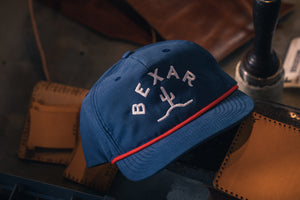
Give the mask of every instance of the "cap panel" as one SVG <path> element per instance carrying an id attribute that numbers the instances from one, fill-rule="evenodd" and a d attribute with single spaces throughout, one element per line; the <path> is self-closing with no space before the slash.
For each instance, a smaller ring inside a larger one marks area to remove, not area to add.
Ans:
<path id="1" fill-rule="evenodd" d="M 135 137 L 134 133 L 140 133 L 142 128 L 141 126 L 134 126 L 126 117 L 131 116 L 132 112 L 132 105 L 136 102 L 142 101 L 146 98 L 141 95 L 133 95 L 137 93 L 135 91 L 141 77 L 145 74 L 147 69 L 140 63 L 135 60 L 123 58 L 120 63 L 123 67 L 118 67 L 115 72 L 104 77 L 102 82 L 99 86 L 95 88 L 95 95 L 94 97 L 97 113 L 109 135 L 113 139 L 115 143 L 122 152 L 126 151 L 126 149 L 124 150 L 120 144 L 120 141 L 124 142 L 127 144 L 133 143 Z M 143 124 L 143 119 L 138 119 L 135 123 L 139 124 Z M 128 134 L 128 128 L 132 134 Z"/>
<path id="2" fill-rule="evenodd" d="M 197 52 L 202 51 L 202 54 L 204 54 L 209 57 L 212 57 L 207 51 L 198 45 L 193 42 L 184 40 L 169 40 L 167 41 L 159 42 L 148 45 L 141 48 L 140 48 L 130 55 L 131 58 L 134 58 L 144 64 L 145 67 L 147 67 L 155 65 L 158 60 L 165 61 L 167 61 L 171 53 L 171 55 L 175 55 L 178 53 L 182 52 L 186 52 L 186 54 L 194 53 Z M 181 59 L 176 57 L 172 59 Z"/>
<path id="3" fill-rule="evenodd" d="M 89 167 L 97 165 L 108 162 L 111 157 L 116 154 L 111 152 L 116 148 L 111 145 L 113 143 L 108 140 L 106 131 L 103 128 L 100 121 L 99 121 L 97 116 L 91 99 L 93 91 L 90 91 L 83 101 L 80 113 L 80 130 L 81 134 L 82 146 L 84 150 L 84 154 L 87 165 Z"/>
<path id="4" fill-rule="evenodd" d="M 114 158 L 111 162 L 114 163 L 131 155 L 134 154 L 139 151 L 150 146 L 158 141 L 167 137 L 181 128 L 196 119 L 215 106 L 230 95 L 237 89 L 237 85 L 231 88 L 231 89 L 215 100 L 207 106 L 203 108 L 193 115 L 188 118 L 184 121 L 176 125 L 176 126 L 155 138 L 140 146 L 130 151 L 120 155 Z"/>
<path id="5" fill-rule="evenodd" d="M 213 109 L 209 110 L 200 117 L 180 129 L 169 136 L 138 152 L 117 162 L 116 163 L 124 175 L 130 180 L 137 181 L 144 179 L 158 172 L 171 162 L 190 149 L 206 141 L 224 131 L 230 128 L 243 119 L 254 109 L 254 102 L 246 95 L 240 91 L 236 90 L 232 95 L 225 99 Z"/>
<path id="6" fill-rule="evenodd" d="M 167 131 L 182 122 L 213 101 L 218 98 L 231 88 L 236 83 L 230 77 L 219 69 L 214 59 L 203 49 L 191 42 L 175 42 L 181 45 L 172 45 L 172 41 L 167 44 L 163 43 L 164 45 L 159 44 L 138 50 L 121 60 L 119 66 L 115 69 L 113 74 L 109 74 L 102 78 L 102 82 L 95 89 L 95 106 L 98 114 L 104 126 L 122 153 L 125 153 L 151 140 Z M 147 55 L 153 59 L 145 59 L 140 55 Z M 166 48 L 170 50 L 167 52 L 162 52 Z"/>
<path id="7" fill-rule="evenodd" d="M 213 57 L 206 51 L 194 43 L 186 41 L 166 41 L 149 45 L 127 54 L 101 77 L 93 87 L 83 103 L 81 118 L 81 130 L 84 152 L 89 166 L 109 161 L 116 157 L 146 144 L 150 141 L 156 141 L 149 146 L 140 149 L 133 154 L 116 161 L 120 169 L 130 180 L 140 180 L 154 174 L 176 158 L 197 144 L 201 143 L 237 123 L 252 111 L 254 105 L 252 100 L 240 91 L 236 91 L 208 111 L 205 108 L 225 93 L 235 87 L 236 83 L 231 77 L 221 70 Z M 184 122 L 200 110 L 206 110 L 200 117 L 191 119 L 188 124 Z M 166 137 L 161 137 L 170 130 L 175 130 Z M 179 124 L 185 124 L 178 129 L 172 129 Z"/>
<path id="8" fill-rule="evenodd" d="M 82 103 L 80 114 L 80 129 L 83 151 L 84 149 L 84 154 L 86 161 L 88 167 L 90 167 L 104 163 L 108 162 L 117 154 L 121 152 L 117 148 L 118 146 L 114 144 L 114 140 L 110 136 L 105 128 L 102 121 L 98 115 L 94 100 L 95 90 L 98 86 L 104 80 L 106 76 L 113 74 L 116 69 L 120 66 L 121 60 L 105 72 L 101 78 L 97 80 L 97 81 L 93 86 L 84 99 Z"/>

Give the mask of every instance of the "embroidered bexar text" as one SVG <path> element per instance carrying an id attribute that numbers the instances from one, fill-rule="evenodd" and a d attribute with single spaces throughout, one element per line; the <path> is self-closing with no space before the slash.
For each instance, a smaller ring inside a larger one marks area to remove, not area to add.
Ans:
<path id="1" fill-rule="evenodd" d="M 144 93 L 144 89 L 142 88 L 141 87 L 141 83 L 138 83 L 137 88 L 136 86 L 135 92 L 141 95 L 146 98 L 148 94 L 150 91 L 150 90 L 148 87 Z"/>
<path id="2" fill-rule="evenodd" d="M 145 105 L 142 103 L 138 103 L 140 104 L 133 104 L 132 107 L 132 114 L 135 115 L 144 115 L 146 113 L 145 109 Z"/>
<path id="3" fill-rule="evenodd" d="M 160 118 L 156 121 L 160 122 L 167 118 L 170 114 L 173 109 L 180 107 L 184 107 L 188 105 L 193 102 L 193 98 L 184 103 L 180 103 L 174 104 L 173 101 L 175 99 L 175 95 L 171 92 L 169 94 L 167 93 L 165 88 L 164 87 L 160 87 L 162 93 L 160 94 L 160 98 L 162 102 L 168 101 L 167 102 L 169 103 L 170 107 L 165 114 Z M 135 115 L 145 115 L 146 113 L 146 108 L 144 104 L 145 103 L 140 103 L 136 104 L 132 104 L 132 114 Z M 196 78 L 196 77 L 193 73 L 188 70 L 187 70 L 182 79 L 182 82 L 187 83 L 189 87 L 194 87 L 193 82 Z M 153 72 L 150 72 L 147 74 L 153 78 L 153 86 L 157 85 L 158 81 L 162 82 L 165 78 L 161 77 L 159 74 L 158 68 L 155 68 Z M 143 88 L 141 83 L 138 83 L 135 89 L 135 92 L 139 94 L 145 98 L 147 98 L 148 95 L 150 91 L 150 88 Z M 177 72 L 174 67 L 174 66 L 170 65 L 170 66 L 166 79 L 171 79 L 169 78 L 173 77 L 179 80 L 180 78 Z"/>

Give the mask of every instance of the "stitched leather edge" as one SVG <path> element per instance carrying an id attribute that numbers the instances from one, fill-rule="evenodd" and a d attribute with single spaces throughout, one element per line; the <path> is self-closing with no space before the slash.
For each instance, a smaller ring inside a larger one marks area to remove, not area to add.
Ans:
<path id="1" fill-rule="evenodd" d="M 294 134 L 300 134 L 300 128 L 297 128 L 291 125 L 284 123 L 278 121 L 270 118 L 258 113 L 254 112 L 253 113 L 253 114 L 241 123 L 241 124 L 233 140 L 232 144 L 231 144 L 227 153 L 223 161 L 221 166 L 216 175 L 214 180 L 213 181 L 213 186 L 217 189 L 225 193 L 241 200 L 249 200 L 249 199 L 242 195 L 232 191 L 230 191 L 220 184 L 220 179 L 227 163 L 228 162 L 233 151 L 236 147 L 236 144 L 239 142 L 240 136 L 242 133 L 243 129 L 247 123 L 246 120 L 251 120 L 252 117 L 253 119 L 253 123 L 254 123 L 258 120 L 264 120 L 268 122 L 268 123 L 272 123 L 279 126 L 286 128 L 291 129 L 296 133 Z"/>

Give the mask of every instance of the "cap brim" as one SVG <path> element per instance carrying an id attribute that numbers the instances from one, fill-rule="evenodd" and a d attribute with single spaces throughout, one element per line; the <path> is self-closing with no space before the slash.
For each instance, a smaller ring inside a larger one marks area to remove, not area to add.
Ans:
<path id="1" fill-rule="evenodd" d="M 193 121 L 173 133 L 165 138 L 136 153 L 121 160 L 116 163 L 123 174 L 130 180 L 136 181 L 144 179 L 156 173 L 181 155 L 195 146 L 217 135 L 227 129 L 235 125 L 246 117 L 254 109 L 254 104 L 250 97 L 238 90 L 237 90 L 214 107 Z"/>

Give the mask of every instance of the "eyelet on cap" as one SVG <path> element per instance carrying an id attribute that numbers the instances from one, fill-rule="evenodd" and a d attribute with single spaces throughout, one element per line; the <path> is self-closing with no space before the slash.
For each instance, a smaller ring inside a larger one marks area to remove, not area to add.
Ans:
<path id="1" fill-rule="evenodd" d="M 119 75 L 115 80 L 115 82 L 119 81 L 121 78 Z"/>

